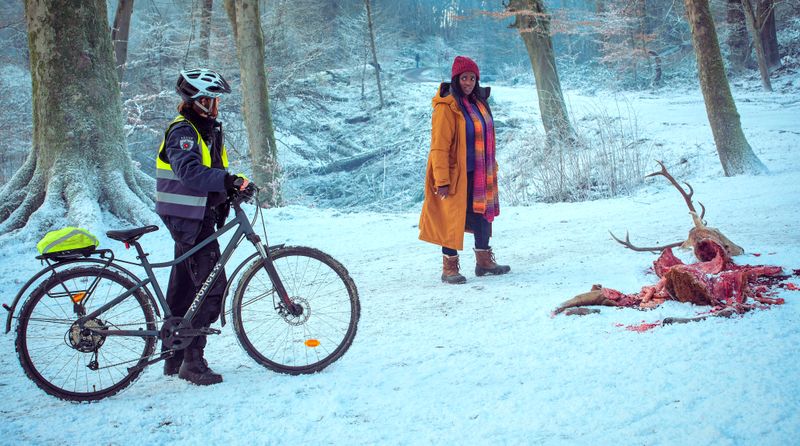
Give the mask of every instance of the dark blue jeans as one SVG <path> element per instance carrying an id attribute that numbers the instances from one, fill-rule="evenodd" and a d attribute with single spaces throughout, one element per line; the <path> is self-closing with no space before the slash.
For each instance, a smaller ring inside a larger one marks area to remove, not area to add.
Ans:
<path id="1" fill-rule="evenodd" d="M 489 249 L 489 240 L 491 232 L 491 223 L 486 220 L 482 214 L 473 213 L 473 172 L 467 172 L 467 198 L 466 207 L 467 209 L 465 226 L 473 232 L 475 240 L 475 249 Z M 458 254 L 457 250 L 442 246 L 442 253 L 446 255 L 453 256 Z"/>

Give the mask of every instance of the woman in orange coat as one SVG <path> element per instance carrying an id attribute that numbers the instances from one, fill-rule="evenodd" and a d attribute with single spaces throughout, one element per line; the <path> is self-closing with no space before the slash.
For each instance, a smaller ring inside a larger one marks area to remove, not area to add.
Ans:
<path id="1" fill-rule="evenodd" d="M 451 82 L 442 83 L 432 101 L 433 108 L 431 145 L 426 172 L 425 196 L 419 226 L 421 240 L 442 246 L 443 260 L 442 282 L 461 285 L 467 281 L 459 272 L 458 250 L 463 250 L 464 231 L 473 232 L 475 238 L 476 276 L 505 274 L 511 270 L 509 266 L 496 264 L 489 242 L 492 221 L 499 213 L 494 123 L 487 101 L 490 89 L 479 86 L 479 70 L 477 64 L 467 57 L 457 56 L 453 62 Z"/>

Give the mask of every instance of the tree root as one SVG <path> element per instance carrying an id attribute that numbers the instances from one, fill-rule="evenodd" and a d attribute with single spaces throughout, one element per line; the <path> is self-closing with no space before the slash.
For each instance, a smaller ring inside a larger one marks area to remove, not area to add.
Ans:
<path id="1" fill-rule="evenodd" d="M 76 226 L 83 227 L 94 233 L 102 233 L 111 228 L 104 222 L 108 214 L 134 225 L 156 224 L 158 220 L 153 210 L 155 202 L 155 180 L 135 168 L 107 171 L 86 161 L 73 159 L 60 163 L 58 172 L 54 174 L 37 168 L 35 157 L 30 157 L 0 192 L 0 235 L 0 245 L 12 241 L 19 241 L 20 229 L 30 228 L 24 232 L 23 240 L 36 241 L 46 232 L 65 226 Z M 120 224 L 115 220 L 112 225 L 116 226 Z"/>
<path id="2" fill-rule="evenodd" d="M 11 196 L 2 197 L 3 201 L 9 204 L 10 213 L 4 218 L 0 224 L 0 233 L 5 234 L 23 228 L 26 224 L 31 214 L 41 207 L 46 195 L 46 190 L 44 182 L 44 175 L 37 173 L 24 188 L 16 189 L 7 188 L 3 191 L 11 192 Z M 12 208 L 13 204 L 17 204 Z"/>
<path id="3" fill-rule="evenodd" d="M 0 218 L 0 222 L 5 222 L 14 212 L 27 197 L 30 184 L 36 171 L 36 161 L 34 156 L 28 156 L 25 162 L 4 187 L 0 191 Z"/>
<path id="4" fill-rule="evenodd" d="M 158 223 L 153 210 L 146 202 L 143 202 L 136 190 L 129 187 L 122 188 L 104 187 L 103 194 L 109 206 L 109 211 L 115 216 L 132 224 L 141 226 L 142 225 Z M 128 184 L 125 180 L 123 172 L 117 170 L 106 173 L 103 177 L 103 184 L 113 185 L 116 184 Z M 141 189 L 137 185 L 136 189 L 141 193 Z M 149 197 L 144 197 L 149 201 Z"/>
<path id="5" fill-rule="evenodd" d="M 124 172 L 124 175 L 126 183 L 132 191 L 142 202 L 152 209 L 155 207 L 155 195 L 156 185 L 154 179 L 138 169 L 132 169 Z"/>

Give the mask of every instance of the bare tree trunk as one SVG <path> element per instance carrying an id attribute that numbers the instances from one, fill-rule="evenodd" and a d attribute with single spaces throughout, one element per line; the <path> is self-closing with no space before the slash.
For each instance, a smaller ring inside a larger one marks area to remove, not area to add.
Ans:
<path id="1" fill-rule="evenodd" d="M 748 27 L 753 38 L 760 73 L 764 90 L 772 92 L 771 82 L 769 76 L 769 71 L 764 52 L 764 48 L 761 39 L 761 34 L 758 29 L 755 16 L 754 10 L 752 6 L 751 0 L 741 0 L 743 5 L 744 13 Z"/>
<path id="2" fill-rule="evenodd" d="M 200 52 L 199 56 L 202 61 L 206 62 L 209 58 L 209 52 L 211 32 L 211 21 L 213 6 L 213 0 L 203 0 L 201 15 L 200 44 Z"/>
<path id="3" fill-rule="evenodd" d="M 265 67 L 264 40 L 261 25 L 259 6 L 259 0 L 226 0 L 226 8 L 229 13 L 233 9 L 237 52 L 240 68 L 244 120 L 248 135 L 248 141 L 254 181 L 262 188 L 261 204 L 274 206 L 281 204 L 280 179 L 280 171 L 277 158 L 277 152 L 269 101 L 268 82 Z"/>
<path id="4" fill-rule="evenodd" d="M 375 41 L 375 36 L 372 18 L 370 0 L 365 0 L 368 28 L 372 55 L 373 59 L 372 64 L 375 70 L 377 86 L 378 90 L 380 103 L 379 108 L 384 108 L 384 101 L 382 93 L 381 79 L 380 74 L 381 69 L 378 62 Z"/>
<path id="5" fill-rule="evenodd" d="M 229 20 L 231 21 L 234 38 L 235 42 L 238 37 L 237 29 L 238 29 L 237 23 L 236 12 L 236 7 L 235 0 L 224 0 L 224 7 L 228 16 Z"/>
<path id="6" fill-rule="evenodd" d="M 765 172 L 766 168 L 754 153 L 743 133 L 739 115 L 729 87 L 708 0 L 684 0 L 697 60 L 699 79 L 705 102 L 709 121 L 725 176 L 731 176 L 740 174 Z"/>
<path id="7" fill-rule="evenodd" d="M 525 44 L 531 63 L 535 78 L 541 115 L 545 131 L 549 139 L 564 142 L 571 142 L 576 140 L 575 133 L 569 120 L 556 67 L 554 53 L 549 28 L 550 17 L 545 11 L 542 0 L 512 0 L 509 5 L 508 10 L 516 15 L 516 20 L 512 26 L 518 28 L 519 33 Z"/>
<path id="8" fill-rule="evenodd" d="M 104 210 L 133 224 L 151 223 L 157 220 L 153 212 L 155 185 L 153 180 L 134 167 L 126 148 L 122 122 L 122 109 L 111 35 L 107 20 L 106 0 L 25 0 L 25 11 L 29 43 L 33 100 L 33 134 L 32 149 L 25 163 L 0 192 L 0 235 L 26 226 L 39 233 L 50 230 L 56 216 L 65 215 L 68 223 L 97 231 L 102 230 L 102 215 Z"/>
<path id="9" fill-rule="evenodd" d="M 761 39 L 767 66 L 771 69 L 781 65 L 779 49 L 777 38 L 774 9 L 774 0 L 757 0 L 756 13 L 758 27 Z"/>
<path id="10" fill-rule="evenodd" d="M 731 69 L 735 72 L 742 72 L 745 68 L 745 64 L 749 55 L 750 51 L 749 41 L 747 37 L 746 21 L 741 0 L 727 0 L 727 6 L 726 21 L 728 25 L 729 31 L 727 42 L 729 49 L 729 62 Z"/>
<path id="11" fill-rule="evenodd" d="M 132 12 L 134 3 L 134 0 L 119 0 L 115 15 L 113 27 L 111 31 L 114 48 L 118 81 L 122 82 L 124 74 L 124 69 L 127 56 L 127 50 Z"/>
<path id="12" fill-rule="evenodd" d="M 637 26 L 633 28 L 634 33 L 631 46 L 635 54 L 633 66 L 637 69 L 639 60 L 647 60 L 649 63 L 649 58 L 646 38 L 648 25 L 647 8 L 647 4 L 646 0 L 635 0 L 633 7 L 634 9 L 633 14 L 636 19 Z"/>
<path id="13" fill-rule="evenodd" d="M 601 63 L 605 63 L 602 57 L 605 49 L 609 47 L 610 41 L 609 36 L 597 27 L 599 31 L 596 36 L 594 45 L 596 54 L 600 55 Z M 595 13 L 597 21 L 601 21 L 607 13 L 605 0 L 597 0 L 595 4 Z"/>

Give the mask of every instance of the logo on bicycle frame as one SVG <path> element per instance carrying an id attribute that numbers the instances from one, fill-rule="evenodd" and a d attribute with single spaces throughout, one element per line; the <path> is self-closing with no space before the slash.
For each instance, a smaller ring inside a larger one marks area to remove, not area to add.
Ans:
<path id="1" fill-rule="evenodd" d="M 200 301 L 201 296 L 204 296 L 206 292 L 215 278 L 222 265 L 219 261 L 214 267 L 205 281 L 198 292 L 190 308 L 192 312 L 196 311 Z"/>

